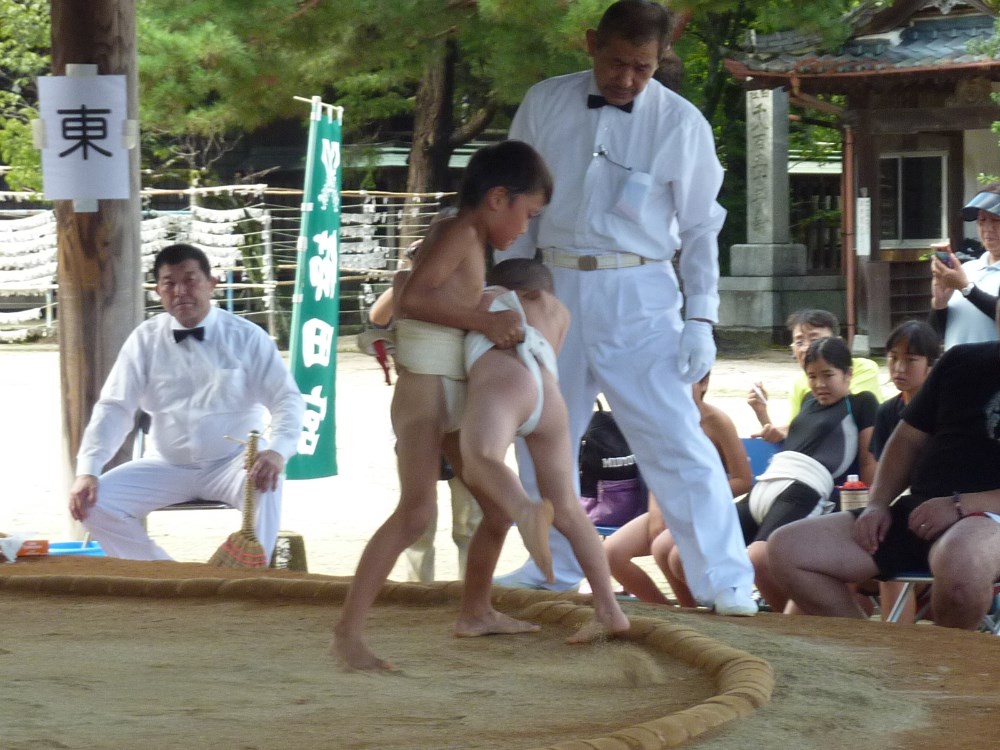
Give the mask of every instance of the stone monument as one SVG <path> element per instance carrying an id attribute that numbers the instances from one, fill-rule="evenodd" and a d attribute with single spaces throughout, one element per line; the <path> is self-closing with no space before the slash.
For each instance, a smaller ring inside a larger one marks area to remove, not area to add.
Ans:
<path id="1" fill-rule="evenodd" d="M 843 280 L 838 276 L 808 274 L 805 245 L 791 243 L 789 222 L 788 131 L 788 97 L 783 89 L 747 91 L 747 244 L 732 245 L 730 257 L 730 276 L 720 279 L 720 325 L 723 340 L 733 338 L 725 333 L 740 331 L 742 340 L 749 331 L 769 342 L 785 341 L 784 323 L 790 313 L 800 308 L 817 307 L 828 309 L 844 319 Z"/>

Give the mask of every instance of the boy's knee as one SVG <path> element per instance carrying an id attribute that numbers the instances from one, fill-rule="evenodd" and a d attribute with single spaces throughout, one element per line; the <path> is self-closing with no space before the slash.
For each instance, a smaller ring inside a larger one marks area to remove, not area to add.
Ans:
<path id="1" fill-rule="evenodd" d="M 754 541 L 748 548 L 748 556 L 755 569 L 768 567 L 769 563 L 769 557 L 768 553 L 770 544 L 768 542 Z"/>
<path id="2" fill-rule="evenodd" d="M 933 589 L 933 604 L 936 622 L 942 626 L 964 628 L 974 628 L 989 609 L 992 598 L 992 584 L 984 584 L 962 579 L 944 582 L 935 578 Z"/>
<path id="3" fill-rule="evenodd" d="M 767 554 L 770 561 L 774 563 L 786 560 L 791 554 L 794 542 L 794 535 L 789 533 L 787 525 L 774 531 L 769 537 L 766 546 Z"/>
<path id="4" fill-rule="evenodd" d="M 610 545 L 604 544 L 604 550 L 609 566 L 612 570 L 612 572 L 617 568 L 619 568 L 630 560 L 629 556 L 622 551 Z"/>
<path id="5" fill-rule="evenodd" d="M 960 599 L 976 596 L 985 591 L 991 591 L 996 578 L 994 568 L 981 559 L 968 555 L 962 554 L 953 556 L 947 555 L 939 557 L 932 562 L 931 571 L 934 577 L 934 587 L 948 593 L 949 597 Z"/>
<path id="6" fill-rule="evenodd" d="M 410 512 L 397 514 L 398 523 L 402 533 L 405 537 L 415 541 L 422 537 L 427 531 L 432 519 L 432 512 Z"/>

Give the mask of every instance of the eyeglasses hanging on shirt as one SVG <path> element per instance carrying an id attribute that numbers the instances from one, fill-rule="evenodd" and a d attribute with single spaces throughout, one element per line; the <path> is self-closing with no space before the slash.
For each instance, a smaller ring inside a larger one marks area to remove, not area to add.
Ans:
<path id="1" fill-rule="evenodd" d="M 623 164 L 611 158 L 605 146 L 602 144 L 598 146 L 597 151 L 593 152 L 592 157 L 601 157 L 608 161 L 609 163 L 614 165 L 627 171 L 632 171 L 632 167 Z"/>

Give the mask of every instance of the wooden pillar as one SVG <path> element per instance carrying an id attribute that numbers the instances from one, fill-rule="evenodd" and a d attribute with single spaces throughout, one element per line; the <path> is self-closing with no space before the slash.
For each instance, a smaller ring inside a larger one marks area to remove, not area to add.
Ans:
<path id="1" fill-rule="evenodd" d="M 55 201 L 58 242 L 58 325 L 63 413 L 64 463 L 67 478 L 74 476 L 76 454 L 99 391 L 126 337 L 142 319 L 144 306 L 141 287 L 139 146 L 130 151 L 129 164 L 130 198 L 126 200 L 101 200 L 95 213 L 75 213 L 72 201 Z M 50 0 L 52 37 L 52 75 L 64 76 L 67 64 L 97 64 L 99 74 L 118 74 L 126 76 L 128 119 L 138 119 L 135 0 Z"/>
<path id="2" fill-rule="evenodd" d="M 869 337 L 869 346 L 881 347 L 891 328 L 890 282 L 891 278 L 891 268 L 881 255 L 879 248 L 880 235 L 878 229 L 880 225 L 880 162 L 881 146 L 879 137 L 867 129 L 855 133 L 855 140 L 858 195 L 867 195 L 870 199 L 870 220 L 867 239 L 870 249 L 870 257 L 858 260 L 858 286 L 856 292 L 857 316 L 856 321 Z M 855 233 L 859 235 L 863 228 L 858 226 Z M 856 236 L 856 244 L 862 240 Z"/>

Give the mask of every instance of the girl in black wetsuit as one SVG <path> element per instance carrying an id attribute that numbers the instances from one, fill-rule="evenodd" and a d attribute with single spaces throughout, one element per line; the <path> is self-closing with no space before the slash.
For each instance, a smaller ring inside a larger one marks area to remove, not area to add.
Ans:
<path id="1" fill-rule="evenodd" d="M 781 451 L 773 457 L 767 470 L 761 475 L 750 494 L 736 504 L 749 555 L 754 565 L 757 588 L 775 611 L 783 610 L 787 599 L 774 585 L 767 573 L 766 540 L 779 527 L 806 517 L 830 512 L 836 508 L 831 496 L 834 486 L 841 483 L 848 472 L 857 473 L 866 484 L 870 484 L 874 476 L 876 462 L 869 449 L 878 402 L 870 392 L 850 394 L 851 368 L 851 352 L 841 338 L 831 337 L 815 341 L 810 346 L 803 365 L 809 380 L 810 390 L 799 413 L 791 423 Z"/>

